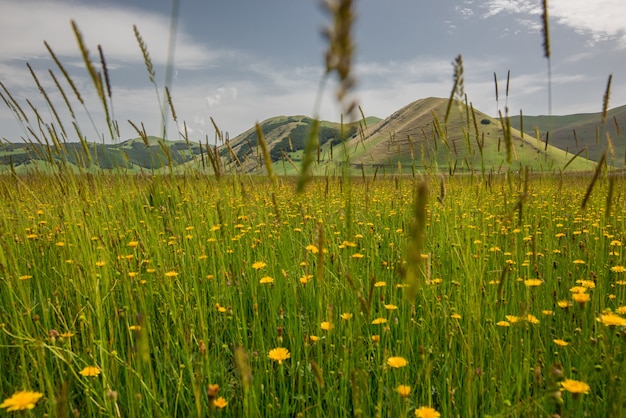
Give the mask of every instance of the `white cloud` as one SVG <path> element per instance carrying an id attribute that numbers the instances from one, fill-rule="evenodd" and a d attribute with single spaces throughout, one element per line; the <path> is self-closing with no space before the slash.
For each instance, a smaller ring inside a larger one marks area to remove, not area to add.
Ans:
<path id="1" fill-rule="evenodd" d="M 169 40 L 169 17 L 145 10 L 109 5 L 105 2 L 90 4 L 70 0 L 56 1 L 30 0 L 3 0 L 0 24 L 5 35 L 0 38 L 0 57 L 4 60 L 49 57 L 43 43 L 47 41 L 57 55 L 67 57 L 78 57 L 80 53 L 69 20 L 75 20 L 93 60 L 97 60 L 97 45 L 101 43 L 106 59 L 114 66 L 116 61 L 129 62 L 141 62 L 143 58 L 133 32 L 133 27 L 135 23 L 148 48 L 151 59 L 155 65 L 167 63 L 167 47 Z M 210 51 L 179 28 L 175 53 L 175 60 L 177 68 L 194 68 L 205 66 L 217 58 L 220 52 Z"/>
<path id="2" fill-rule="evenodd" d="M 551 0 L 549 4 L 548 12 L 552 23 L 568 26 L 580 33 L 591 37 L 591 43 L 611 39 L 615 39 L 619 41 L 621 47 L 626 48 L 626 20 L 622 18 L 626 13 L 626 2 L 622 0 Z M 466 6 L 481 7 L 484 19 L 500 14 L 527 15 L 533 16 L 533 19 L 521 17 L 517 22 L 537 31 L 540 27 L 540 17 L 542 9 L 539 1 L 523 0 L 489 0 L 478 6 L 472 1 L 465 1 Z M 468 14 L 460 9 L 456 10 L 464 17 Z"/>

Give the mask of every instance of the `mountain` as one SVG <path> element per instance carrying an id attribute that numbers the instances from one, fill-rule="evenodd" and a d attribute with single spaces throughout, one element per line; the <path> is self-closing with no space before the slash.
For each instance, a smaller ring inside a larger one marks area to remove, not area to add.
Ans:
<path id="1" fill-rule="evenodd" d="M 549 132 L 548 143 L 564 150 L 575 153 L 586 148 L 581 155 L 597 162 L 601 157 L 602 153 L 607 149 L 607 143 L 606 134 L 610 136 L 613 150 L 609 149 L 607 161 L 617 167 L 623 167 L 626 163 L 626 138 L 624 134 L 626 126 L 626 105 L 608 110 L 603 133 L 601 124 L 602 116 L 601 112 L 596 113 L 576 114 L 564 116 L 523 116 L 523 119 L 517 116 L 511 118 L 511 125 L 517 129 L 521 129 L 521 120 L 523 120 L 523 128 L 526 133 L 535 135 L 535 126 L 545 142 L 546 132 Z"/>

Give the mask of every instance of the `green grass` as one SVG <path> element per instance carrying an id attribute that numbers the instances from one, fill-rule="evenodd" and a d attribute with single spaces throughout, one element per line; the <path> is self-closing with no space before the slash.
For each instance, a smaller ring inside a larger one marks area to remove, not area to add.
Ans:
<path id="1" fill-rule="evenodd" d="M 584 212 L 580 207 L 585 177 L 531 178 L 521 218 L 513 210 L 522 186 L 520 178 L 494 178 L 487 183 L 474 176 L 449 178 L 443 205 L 437 201 L 439 179 L 432 179 L 424 248 L 428 267 L 415 299 L 408 299 L 402 280 L 415 179 L 349 181 L 334 178 L 313 182 L 304 194 L 296 195 L 292 181 L 279 178 L 274 206 L 269 182 L 251 176 L 217 182 L 206 178 L 122 176 L 72 177 L 59 182 L 51 177 L 0 177 L 3 252 L 1 261 L 0 360 L 3 371 L 0 394 L 31 388 L 44 394 L 35 411 L 57 417 L 76 409 L 86 416 L 206 416 L 209 412 L 226 416 L 370 416 L 405 416 L 418 406 L 431 405 L 444 416 L 544 416 L 548 414 L 614 416 L 625 407 L 623 328 L 607 327 L 596 321 L 606 309 L 615 311 L 626 306 L 626 275 L 610 269 L 624 264 L 625 196 L 617 198 L 610 217 L 604 215 L 603 190 L 598 190 Z M 562 377 L 588 382 L 591 392 L 577 398 L 557 390 Z M 222 410 L 213 409 L 207 394 L 208 384 L 217 384 L 228 405 Z M 592 299 L 583 305 L 573 302 L 570 289 L 584 280 Z M 280 365 L 268 358 L 269 349 L 285 346 L 292 356 Z M 391 355 L 408 359 L 407 367 L 395 369 L 385 364 Z M 88 365 L 102 370 L 98 377 L 84 377 L 78 373 Z M 412 386 L 406 400 L 394 390 L 401 384 Z M 522 318 L 508 327 L 497 326 L 509 315 Z M 525 287 L 525 279 L 540 279 L 539 287 Z M 320 328 L 324 320 L 334 324 L 329 332 Z M 258 283 L 263 276 L 275 279 L 270 285 Z M 560 309 L 558 301 L 570 301 L 574 306 Z M 568 347 L 558 347 L 553 339 L 569 341 Z M 563 377 L 550 372 L 557 365 L 563 369 Z M 267 265 L 257 271 L 252 265 L 259 260 Z M 322 246 L 323 258 L 309 245 Z M 387 323 L 372 325 L 375 318 L 386 318 Z M 563 404 L 555 403 L 554 393 L 562 395 Z M 528 322 L 528 315 L 534 315 L 540 323 Z"/>

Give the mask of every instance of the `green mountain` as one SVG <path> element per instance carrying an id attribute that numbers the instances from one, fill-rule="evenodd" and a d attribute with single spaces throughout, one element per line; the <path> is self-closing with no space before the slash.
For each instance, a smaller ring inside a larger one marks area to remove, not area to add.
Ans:
<path id="1" fill-rule="evenodd" d="M 535 135 L 535 127 L 539 131 L 544 142 L 547 135 L 548 143 L 571 153 L 576 153 L 583 149 L 582 156 L 598 162 L 608 145 L 607 134 L 611 140 L 611 144 L 608 148 L 607 161 L 616 167 L 624 167 L 626 163 L 626 138 L 624 134 L 626 125 L 626 106 L 621 106 L 608 111 L 604 126 L 602 126 L 602 113 L 577 114 L 562 116 L 517 116 L 511 118 L 511 125 L 517 129 L 521 129 L 521 123 L 523 119 L 523 129 L 528 134 Z"/>

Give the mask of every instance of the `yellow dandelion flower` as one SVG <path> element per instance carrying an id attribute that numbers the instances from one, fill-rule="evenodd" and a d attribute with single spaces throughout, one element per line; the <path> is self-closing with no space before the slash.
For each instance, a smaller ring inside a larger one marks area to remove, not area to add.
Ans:
<path id="1" fill-rule="evenodd" d="M 566 341 L 561 339 L 554 339 L 553 341 L 556 345 L 564 347 L 565 346 L 569 345 L 569 342 Z"/>
<path id="2" fill-rule="evenodd" d="M 400 395 L 403 398 L 407 398 L 409 395 L 411 391 L 411 387 L 407 385 L 402 385 L 401 383 L 396 389 L 396 390 Z"/>
<path id="3" fill-rule="evenodd" d="M 527 321 L 533 324 L 539 324 L 540 322 L 537 317 L 531 314 L 528 314 L 526 319 Z"/>
<path id="4" fill-rule="evenodd" d="M 270 350 L 268 354 L 268 358 L 272 360 L 276 361 L 280 364 L 291 357 L 290 353 L 287 349 L 283 347 L 278 347 L 280 348 L 275 348 Z"/>
<path id="5" fill-rule="evenodd" d="M 588 384 L 584 382 L 570 379 L 565 379 L 561 384 L 562 388 L 567 391 L 574 394 L 589 394 L 590 388 Z"/>
<path id="6" fill-rule="evenodd" d="M 575 264 L 586 264 L 586 262 L 585 261 L 580 259 L 577 259 L 572 262 Z"/>
<path id="7" fill-rule="evenodd" d="M 80 371 L 79 374 L 86 377 L 96 377 L 101 374 L 101 370 L 97 367 L 93 366 L 87 366 Z"/>
<path id="8" fill-rule="evenodd" d="M 573 306 L 571 302 L 566 300 L 560 300 L 562 301 L 558 301 L 557 304 L 560 308 L 567 308 Z"/>
<path id="9" fill-rule="evenodd" d="M 395 305 L 391 304 L 384 304 L 385 309 L 390 310 L 395 310 L 399 308 Z"/>
<path id="10" fill-rule="evenodd" d="M 453 313 L 451 316 L 451 318 L 456 319 L 461 319 L 461 315 L 457 313 Z"/>
<path id="11" fill-rule="evenodd" d="M 524 281 L 525 286 L 530 287 L 535 287 L 540 286 L 543 282 L 542 280 L 538 279 L 529 279 Z"/>
<path id="12" fill-rule="evenodd" d="M 378 317 L 380 318 L 374 318 L 376 319 L 372 320 L 371 324 L 377 325 L 379 324 L 383 324 L 387 322 L 387 319 L 382 317 Z"/>
<path id="13" fill-rule="evenodd" d="M 423 406 L 415 410 L 415 416 L 419 418 L 438 418 L 441 416 L 440 413 L 435 410 L 436 409 L 429 407 Z"/>
<path id="14" fill-rule="evenodd" d="M 508 327 L 512 324 L 508 321 L 500 321 L 496 323 L 497 326 L 504 327 Z"/>
<path id="15" fill-rule="evenodd" d="M 126 245 L 129 247 L 134 248 L 138 246 L 139 242 L 137 241 L 131 241 Z"/>
<path id="16" fill-rule="evenodd" d="M 570 288 L 570 292 L 575 293 L 585 293 L 587 290 L 587 288 L 583 286 L 572 286 L 574 287 Z"/>
<path id="17" fill-rule="evenodd" d="M 380 341 L 380 335 L 373 335 L 371 336 L 372 342 L 377 343 Z"/>
<path id="18" fill-rule="evenodd" d="M 618 308 L 617 308 L 615 312 L 618 314 L 626 314 L 626 306 L 622 306 Z"/>
<path id="19" fill-rule="evenodd" d="M 310 335 L 312 336 L 309 336 L 310 341 L 313 343 L 319 340 L 319 337 L 314 335 Z"/>
<path id="20" fill-rule="evenodd" d="M 267 266 L 267 265 L 265 262 L 261 261 L 257 261 L 252 264 L 252 268 L 256 270 L 259 270 Z"/>
<path id="21" fill-rule="evenodd" d="M 213 401 L 213 405 L 218 408 L 221 409 L 225 408 L 228 404 L 228 402 L 223 397 L 219 397 Z"/>
<path id="22" fill-rule="evenodd" d="M 140 331 L 142 329 L 141 325 L 131 325 L 130 327 L 129 325 L 129 330 L 132 331 Z"/>
<path id="23" fill-rule="evenodd" d="M 548 316 L 552 315 L 553 313 L 553 311 L 551 310 L 542 310 L 542 314 Z"/>
<path id="24" fill-rule="evenodd" d="M 376 283 L 375 281 L 374 287 L 384 287 L 386 286 L 386 282 L 384 281 L 377 281 Z"/>
<path id="25" fill-rule="evenodd" d="M 512 315 L 506 315 L 505 318 L 512 324 L 517 322 L 522 318 Z"/>
<path id="26" fill-rule="evenodd" d="M 346 320 L 350 320 L 353 316 L 353 314 L 351 313 L 343 313 L 340 315 L 341 319 Z"/>
<path id="27" fill-rule="evenodd" d="M 62 333 L 59 335 L 64 338 L 70 338 L 74 336 L 75 334 L 73 332 L 69 331 Z"/>
<path id="28" fill-rule="evenodd" d="M 260 284 L 270 284 L 274 282 L 274 279 L 272 277 L 266 276 L 264 277 L 262 277 L 259 281 Z"/>
<path id="29" fill-rule="evenodd" d="M 322 330 L 329 331 L 334 328 L 334 326 L 331 322 L 325 321 L 323 322 L 322 322 L 320 326 Z"/>
<path id="30" fill-rule="evenodd" d="M 617 273 L 621 273 L 626 272 L 626 267 L 625 267 L 621 265 L 616 265 L 611 268 L 611 271 Z"/>
<path id="31" fill-rule="evenodd" d="M 408 363 L 408 362 L 405 358 L 398 356 L 391 356 L 393 357 L 389 357 L 387 361 L 387 365 L 394 368 L 400 368 L 405 367 Z"/>
<path id="32" fill-rule="evenodd" d="M 179 272 L 178 274 L 177 272 L 172 270 L 173 271 L 169 271 L 165 273 L 165 275 L 166 277 L 170 278 L 178 276 Z"/>
<path id="33" fill-rule="evenodd" d="M 28 280 L 32 278 L 32 275 L 23 275 L 18 277 L 19 280 Z"/>
<path id="34" fill-rule="evenodd" d="M 626 326 L 626 319 L 614 313 L 612 313 L 608 312 L 608 313 L 600 315 L 600 316 L 597 320 L 606 326 Z"/>
<path id="35" fill-rule="evenodd" d="M 106 262 L 104 261 L 98 261 L 95 263 L 97 267 L 102 267 L 106 265 Z"/>
<path id="36" fill-rule="evenodd" d="M 590 295 L 586 293 L 575 293 L 572 295 L 572 299 L 580 304 L 584 304 L 590 300 Z"/>
<path id="37" fill-rule="evenodd" d="M 315 254 L 319 253 L 319 250 L 317 246 L 313 244 L 311 244 L 307 246 L 306 245 L 305 249 L 313 254 Z"/>
<path id="38" fill-rule="evenodd" d="M 351 257 L 355 259 L 359 259 L 364 257 L 364 255 L 360 253 L 356 253 L 351 256 Z"/>
<path id="39" fill-rule="evenodd" d="M 31 391 L 21 391 L 14 393 L 11 397 L 6 399 L 1 405 L 0 403 L 0 408 L 7 408 L 7 412 L 25 410 L 30 410 L 34 408 L 36 404 L 43 395 L 42 393 Z"/>

